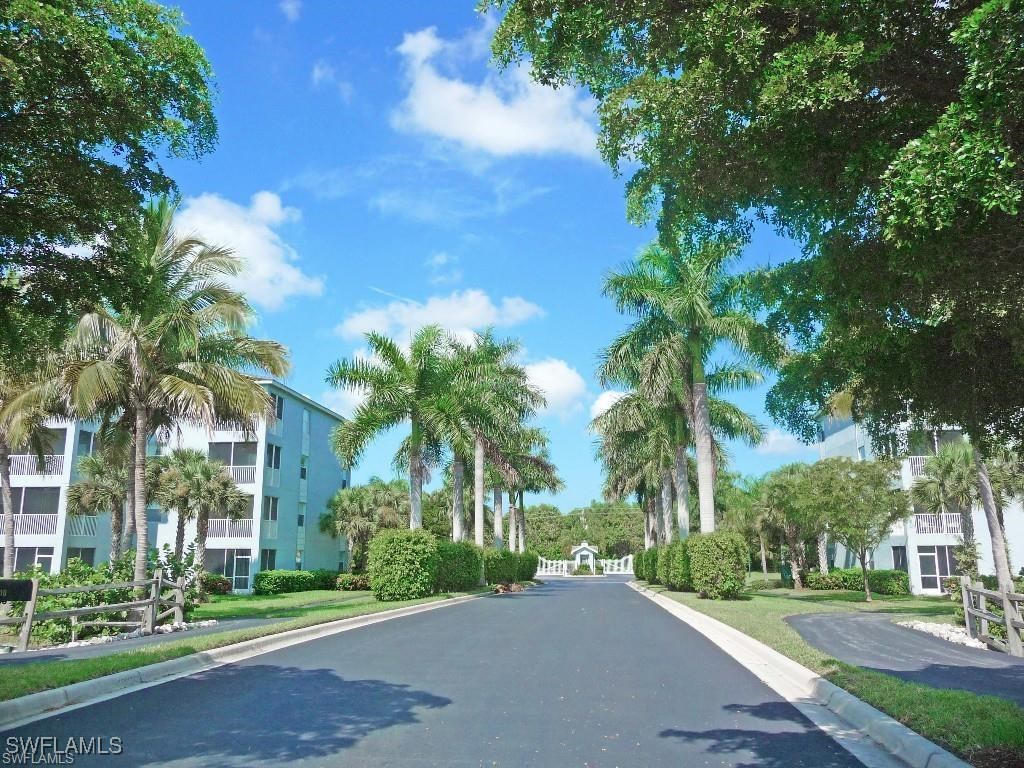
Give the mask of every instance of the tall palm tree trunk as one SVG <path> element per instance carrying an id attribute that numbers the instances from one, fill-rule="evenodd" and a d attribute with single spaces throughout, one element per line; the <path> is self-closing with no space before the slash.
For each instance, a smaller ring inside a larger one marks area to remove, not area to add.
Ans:
<path id="1" fill-rule="evenodd" d="M 675 447 L 673 480 L 675 485 L 676 497 L 676 523 L 680 537 L 685 538 L 689 532 L 689 494 L 688 461 L 686 445 L 680 444 Z"/>
<path id="2" fill-rule="evenodd" d="M 644 499 L 645 531 L 645 545 L 646 549 L 650 549 L 658 545 L 657 537 L 656 494 L 646 493 Z"/>
<path id="3" fill-rule="evenodd" d="M 134 580 L 139 581 L 146 579 L 147 571 L 149 542 L 146 503 L 146 452 L 148 432 L 148 410 L 141 404 L 137 404 L 135 411 L 135 435 L 133 461 L 134 487 L 134 510 L 136 533 L 136 554 L 134 574 Z"/>
<path id="4" fill-rule="evenodd" d="M 124 513 L 125 503 L 115 503 L 111 510 L 111 534 L 109 562 L 113 562 L 120 559 L 122 551 L 122 541 L 124 522 Z"/>
<path id="5" fill-rule="evenodd" d="M 509 533 L 508 544 L 510 551 L 517 552 L 518 542 L 518 518 L 519 510 L 515 503 L 514 491 L 509 491 Z"/>
<path id="6" fill-rule="evenodd" d="M 664 517 L 662 525 L 665 537 L 664 544 L 670 544 L 673 539 L 673 529 L 674 527 L 672 519 L 673 514 L 672 493 L 672 475 L 667 467 L 662 469 L 661 476 L 661 500 L 662 512 Z"/>
<path id="7" fill-rule="evenodd" d="M 519 502 L 517 512 L 519 517 L 518 538 L 518 551 L 522 553 L 526 553 L 526 541 L 527 529 L 525 513 L 524 490 L 518 491 Z"/>
<path id="8" fill-rule="evenodd" d="M 824 575 L 829 574 L 829 568 L 827 554 L 827 533 L 824 532 L 819 535 L 817 542 L 817 547 L 819 563 L 819 572 Z"/>
<path id="9" fill-rule="evenodd" d="M 503 514 L 502 505 L 503 493 L 501 488 L 494 488 L 493 493 L 493 523 L 494 543 L 495 549 L 502 549 L 504 544 L 503 541 Z M 510 506 L 510 514 L 512 509 Z"/>
<path id="10" fill-rule="evenodd" d="M 698 495 L 700 519 L 700 528 L 702 533 L 713 532 L 715 528 L 714 497 L 715 464 L 706 383 L 703 377 L 703 367 L 698 361 L 694 366 L 695 370 L 693 389 L 694 421 L 694 433 L 696 448 L 698 483 Z"/>
<path id="11" fill-rule="evenodd" d="M 1000 591 L 1005 592 L 1013 592 L 1013 585 L 1009 567 L 1004 533 L 996 514 L 996 507 L 990 479 L 986 465 L 981 455 L 980 445 L 973 453 L 977 471 L 979 492 L 990 533 L 993 560 Z"/>
<path id="12" fill-rule="evenodd" d="M 768 580 L 767 555 L 763 532 L 758 532 L 759 545 L 760 551 L 760 556 L 764 581 L 767 582 Z"/>
<path id="13" fill-rule="evenodd" d="M 125 518 L 122 534 L 122 539 L 118 551 L 123 552 L 132 545 L 132 538 L 135 532 L 135 474 L 133 470 L 127 472 L 127 490 Z M 132 426 L 128 449 L 128 456 L 134 462 L 135 449 L 134 426 Z"/>
<path id="14" fill-rule="evenodd" d="M 14 529 L 15 525 L 10 474 L 10 458 L 9 447 L 5 441 L 0 440 L 0 497 L 2 497 L 3 527 L 3 541 L 4 551 L 3 578 L 11 578 L 14 572 L 16 561 Z"/>
<path id="15" fill-rule="evenodd" d="M 206 544 L 209 518 L 207 510 L 200 510 L 197 514 L 197 533 L 194 563 L 196 578 L 196 586 L 200 595 L 204 594 L 203 580 L 202 577 L 205 572 L 205 566 Z"/>
<path id="16" fill-rule="evenodd" d="M 421 433 L 419 424 L 414 420 L 412 424 L 412 438 L 410 442 L 409 471 L 410 503 L 410 517 L 409 526 L 412 531 L 422 528 L 422 481 L 423 477 Z"/>
<path id="17" fill-rule="evenodd" d="M 464 537 L 463 527 L 464 523 L 464 461 L 457 455 L 453 460 L 452 472 L 453 476 L 453 497 L 452 520 L 452 540 L 456 542 L 462 541 Z"/>
<path id="18" fill-rule="evenodd" d="M 480 547 L 484 547 L 484 447 L 482 439 L 478 437 L 474 444 L 474 538 L 476 545 Z"/>
<path id="19" fill-rule="evenodd" d="M 179 509 L 176 512 L 176 527 L 174 553 L 176 560 L 180 561 L 184 550 L 184 545 L 186 521 L 183 511 Z"/>
<path id="20" fill-rule="evenodd" d="M 660 489 L 656 489 L 653 494 L 654 498 L 654 519 L 655 533 L 654 535 L 656 546 L 665 544 L 664 515 L 664 500 Z"/>

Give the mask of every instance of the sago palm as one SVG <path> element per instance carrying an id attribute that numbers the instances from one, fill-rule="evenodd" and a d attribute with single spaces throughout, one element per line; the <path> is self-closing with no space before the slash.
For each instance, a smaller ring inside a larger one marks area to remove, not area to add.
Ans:
<path id="1" fill-rule="evenodd" d="M 145 479 L 147 459 L 146 448 L 157 415 L 210 428 L 221 418 L 250 423 L 259 418 L 272 418 L 270 397 L 258 382 L 257 374 L 283 376 L 288 370 L 286 349 L 278 342 L 254 339 L 245 331 L 255 316 L 245 297 L 225 282 L 240 271 L 243 263 L 225 248 L 212 246 L 196 238 L 177 236 L 172 227 L 175 206 L 164 199 L 153 202 L 144 212 L 141 233 L 132 251 L 122 254 L 137 285 L 119 304 L 101 302 L 82 315 L 69 338 L 61 383 L 74 410 L 87 418 L 102 409 L 118 408 L 132 416 L 134 505 L 137 537 L 135 579 L 145 579 L 149 544 L 146 520 Z"/>

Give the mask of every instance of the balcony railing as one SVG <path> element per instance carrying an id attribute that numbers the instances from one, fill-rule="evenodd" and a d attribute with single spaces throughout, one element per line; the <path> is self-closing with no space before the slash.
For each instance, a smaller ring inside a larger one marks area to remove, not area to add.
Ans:
<path id="1" fill-rule="evenodd" d="M 911 475 L 914 479 L 923 473 L 925 464 L 930 457 L 926 456 L 910 456 L 908 458 L 910 466 Z"/>
<path id="2" fill-rule="evenodd" d="M 95 536 L 97 529 L 97 517 L 93 515 L 69 515 L 67 519 L 67 534 L 75 536 Z"/>
<path id="3" fill-rule="evenodd" d="M 252 518 L 235 520 L 221 518 L 210 519 L 207 534 L 207 538 L 247 538 L 252 536 L 253 530 L 253 522 Z"/>
<path id="4" fill-rule="evenodd" d="M 942 513 L 940 514 L 915 514 L 915 531 L 919 534 L 947 534 L 962 535 L 961 515 L 957 513 Z"/>
<path id="5" fill-rule="evenodd" d="M 256 473 L 256 465 L 235 465 L 227 468 L 236 484 L 251 484 L 255 483 Z"/>
<path id="6" fill-rule="evenodd" d="M 58 514 L 15 514 L 14 519 L 14 535 L 57 535 L 58 523 Z M 6 515 L 0 515 L 0 531 L 6 522 Z"/>
<path id="7" fill-rule="evenodd" d="M 39 462 L 39 457 L 31 454 L 10 455 L 10 470 L 12 475 L 58 475 L 63 474 L 64 458 L 62 454 L 42 456 L 43 462 Z"/>

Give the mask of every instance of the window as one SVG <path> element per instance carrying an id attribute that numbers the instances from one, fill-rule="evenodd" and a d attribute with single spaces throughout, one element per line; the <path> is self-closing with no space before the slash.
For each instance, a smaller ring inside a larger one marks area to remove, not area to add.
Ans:
<path id="1" fill-rule="evenodd" d="M 218 461 L 228 466 L 255 466 L 257 446 L 255 442 L 210 442 L 208 446 L 208 454 L 210 459 Z"/>
<path id="2" fill-rule="evenodd" d="M 279 469 L 281 464 L 281 447 L 276 445 L 268 444 L 267 446 L 266 463 L 266 467 L 274 469 Z"/>
<path id="3" fill-rule="evenodd" d="M 260 571 L 273 570 L 276 568 L 276 550 L 272 549 L 262 549 L 260 556 Z"/>
<path id="4" fill-rule="evenodd" d="M 298 502 L 298 508 L 297 523 L 298 527 L 304 527 L 304 523 L 306 514 L 307 504 L 306 502 Z"/>
<path id="5" fill-rule="evenodd" d="M 278 519 L 279 498 L 271 496 L 264 496 L 263 501 L 263 519 L 270 521 L 277 521 Z"/>
<path id="6" fill-rule="evenodd" d="M 867 459 L 866 447 L 862 445 L 858 447 L 858 455 L 859 459 L 863 461 Z"/>
<path id="7" fill-rule="evenodd" d="M 918 546 L 918 552 L 921 575 L 921 585 L 923 589 L 934 590 L 940 589 L 942 585 L 942 580 L 952 575 L 959 575 L 960 572 L 953 553 L 955 547 L 940 545 L 935 546 Z"/>
<path id="8" fill-rule="evenodd" d="M 80 430 L 78 437 L 78 445 L 77 452 L 79 456 L 93 455 L 95 434 L 86 430 Z"/>
<path id="9" fill-rule="evenodd" d="M 894 569 L 908 572 L 907 551 L 905 546 L 892 546 L 893 564 Z"/>
<path id="10" fill-rule="evenodd" d="M 300 479 L 304 479 L 303 480 L 307 479 L 307 467 L 305 466 L 301 466 L 300 469 Z"/>
<path id="11" fill-rule="evenodd" d="M 53 547 L 17 547 L 15 551 L 15 570 L 18 572 L 26 572 L 38 567 L 48 573 L 51 569 L 53 554 Z"/>
<path id="12" fill-rule="evenodd" d="M 276 419 L 279 420 L 283 419 L 284 407 L 284 398 L 276 394 L 271 394 L 272 403 Z"/>
<path id="13" fill-rule="evenodd" d="M 206 551 L 207 572 L 220 574 L 231 580 L 233 590 L 247 590 L 249 586 L 249 578 L 251 557 L 252 553 L 248 550 L 240 549 L 215 549 Z"/>
<path id="14" fill-rule="evenodd" d="M 57 514 L 59 505 L 60 489 L 55 487 L 30 487 L 22 488 L 14 487 L 12 491 L 12 503 L 15 514 Z"/>
<path id="15" fill-rule="evenodd" d="M 73 558 L 77 558 L 81 560 L 86 564 L 90 566 L 94 566 L 95 556 L 95 548 L 69 547 L 67 550 L 67 560 Z"/>

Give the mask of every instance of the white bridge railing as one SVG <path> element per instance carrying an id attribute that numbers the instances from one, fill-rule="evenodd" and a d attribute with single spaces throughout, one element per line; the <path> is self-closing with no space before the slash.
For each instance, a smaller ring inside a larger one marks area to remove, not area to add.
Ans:
<path id="1" fill-rule="evenodd" d="M 552 560 L 541 557 L 538 564 L 537 576 L 570 576 L 575 566 L 575 560 Z M 633 574 L 633 555 L 628 555 L 619 559 L 602 559 L 598 561 L 604 574 Z"/>
<path id="2" fill-rule="evenodd" d="M 599 562 L 603 569 L 605 574 L 633 574 L 633 555 L 630 554 L 620 559 L 602 559 Z"/>

